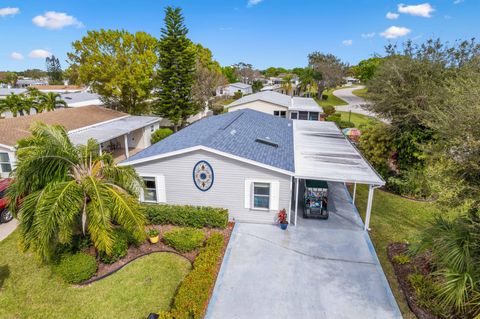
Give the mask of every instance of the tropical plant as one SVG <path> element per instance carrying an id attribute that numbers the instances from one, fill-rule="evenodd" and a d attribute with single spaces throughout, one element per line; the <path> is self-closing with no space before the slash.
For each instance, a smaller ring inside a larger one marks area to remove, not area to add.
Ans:
<path id="1" fill-rule="evenodd" d="M 309 97 L 317 96 L 318 92 L 318 83 L 321 79 L 321 74 L 310 67 L 306 67 L 301 73 L 299 77 L 300 84 L 299 84 L 301 92 L 305 93 Z"/>
<path id="2" fill-rule="evenodd" d="M 17 117 L 18 115 L 23 116 L 26 114 L 30 114 L 30 111 L 33 105 L 32 100 L 28 99 L 29 98 L 22 94 L 16 94 L 12 93 L 3 99 L 0 99 L 0 113 L 6 112 L 8 111 L 12 113 L 13 117 Z"/>
<path id="3" fill-rule="evenodd" d="M 437 276 L 439 287 L 437 296 L 443 305 L 454 308 L 461 313 L 469 313 L 474 315 L 480 315 L 480 246 L 479 242 L 480 236 L 480 217 L 478 207 L 476 204 L 467 215 L 461 215 L 451 220 L 440 216 L 436 217 L 429 228 L 425 229 L 422 235 L 421 242 L 414 250 L 416 253 L 428 250 L 431 252 L 431 261 L 435 270 L 434 275 Z"/>
<path id="4" fill-rule="evenodd" d="M 290 95 L 292 94 L 293 88 L 292 82 L 293 76 L 291 75 L 287 75 L 283 77 L 281 87 L 285 94 Z"/>
<path id="5" fill-rule="evenodd" d="M 49 111 L 53 111 L 57 108 L 62 107 L 67 107 L 67 103 L 63 100 L 60 98 L 60 94 L 53 92 L 49 92 L 45 94 L 41 94 L 38 98 L 39 102 L 38 103 L 39 105 L 41 110 Z"/>
<path id="6" fill-rule="evenodd" d="M 174 133 L 173 132 L 170 128 L 161 128 L 152 133 L 151 139 L 151 143 L 154 144 L 164 139 Z"/>
<path id="7" fill-rule="evenodd" d="M 82 232 L 88 233 L 96 249 L 110 256 L 114 242 L 114 224 L 119 224 L 140 241 L 145 235 L 144 229 L 145 217 L 137 199 L 142 186 L 142 181 L 133 168 L 116 166 L 109 154 L 99 155 L 98 146 L 92 139 L 84 146 L 74 146 L 63 127 L 56 125 L 51 126 L 36 122 L 31 129 L 31 137 L 19 140 L 17 150 L 17 166 L 13 173 L 14 181 L 8 191 L 12 211 L 20 220 L 21 245 L 26 250 L 32 250 L 44 261 L 50 261 L 57 245 L 71 242 L 74 234 Z M 21 203 L 17 209 L 15 203 Z"/>

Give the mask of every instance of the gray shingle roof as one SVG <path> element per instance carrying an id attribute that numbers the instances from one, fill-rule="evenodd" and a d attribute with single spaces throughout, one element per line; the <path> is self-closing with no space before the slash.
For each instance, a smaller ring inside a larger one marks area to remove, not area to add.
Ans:
<path id="1" fill-rule="evenodd" d="M 136 154 L 123 162 L 127 164 L 130 162 L 197 146 L 203 146 L 267 165 L 292 172 L 294 171 L 293 125 L 291 120 L 276 117 L 260 112 L 248 109 L 245 109 L 203 119 L 193 124 Z M 257 142 L 256 139 L 266 139 L 278 144 L 278 147 Z"/>
<path id="2" fill-rule="evenodd" d="M 236 87 L 240 88 L 245 89 L 252 87 L 251 86 L 251 85 L 240 82 L 235 82 L 237 83 L 232 83 L 228 85 Z"/>

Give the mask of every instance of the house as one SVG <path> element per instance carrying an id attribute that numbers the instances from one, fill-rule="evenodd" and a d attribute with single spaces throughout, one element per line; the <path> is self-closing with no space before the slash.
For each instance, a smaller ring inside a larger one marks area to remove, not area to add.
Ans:
<path id="1" fill-rule="evenodd" d="M 296 225 L 296 209 L 292 207 L 299 197 L 299 186 L 306 180 L 358 183 L 370 185 L 369 204 L 366 227 L 368 227 L 373 189 L 385 183 L 351 143 L 344 136 L 334 123 L 319 121 L 294 121 L 246 108 L 203 119 L 189 126 L 123 161 L 118 165 L 132 165 L 145 182 L 146 187 L 140 198 L 143 202 L 177 204 L 200 205 L 228 208 L 231 220 L 244 222 L 267 223 L 274 223 L 279 210 L 286 209 L 290 223 Z"/>
<path id="2" fill-rule="evenodd" d="M 231 83 L 227 85 L 221 86 L 219 86 L 216 90 L 216 95 L 219 96 L 232 96 L 237 92 L 239 92 L 243 94 L 241 95 L 245 95 L 253 93 L 252 87 L 251 85 L 240 82 L 235 82 L 237 83 Z"/>
<path id="3" fill-rule="evenodd" d="M 345 77 L 343 78 L 346 85 L 347 86 L 349 86 L 360 83 L 360 80 L 356 78 L 352 77 L 348 76 L 350 77 Z"/>
<path id="4" fill-rule="evenodd" d="M 29 129 L 34 122 L 42 122 L 48 124 L 58 124 L 65 127 L 71 140 L 74 144 L 85 144 L 91 137 L 99 143 L 99 152 L 111 152 L 114 159 L 118 161 L 128 157 L 151 145 L 150 141 L 151 133 L 163 125 L 165 119 L 149 116 L 134 116 L 109 109 L 96 106 L 86 106 L 79 108 L 59 109 L 54 111 L 31 115 L 21 116 L 14 118 L 0 119 L 0 177 L 7 177 L 16 164 L 15 149 L 17 141 L 30 135 Z"/>
<path id="5" fill-rule="evenodd" d="M 82 91 L 80 92 L 70 92 L 61 94 L 61 99 L 63 100 L 67 103 L 68 107 L 80 107 L 92 105 L 103 105 L 103 103 L 100 98 L 100 95 L 90 92 L 86 91 Z"/>
<path id="6" fill-rule="evenodd" d="M 315 120 L 317 121 L 322 119 L 323 110 L 316 102 L 313 98 L 297 97 L 292 97 L 288 95 L 272 91 L 263 91 L 243 97 L 233 102 L 225 107 L 229 112 L 247 108 L 252 109 L 269 114 L 285 118 L 305 120 Z"/>

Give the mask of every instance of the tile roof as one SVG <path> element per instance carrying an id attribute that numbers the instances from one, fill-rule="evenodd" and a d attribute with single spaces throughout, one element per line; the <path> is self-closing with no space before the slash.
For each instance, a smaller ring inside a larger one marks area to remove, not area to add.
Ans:
<path id="1" fill-rule="evenodd" d="M 203 146 L 277 168 L 293 172 L 294 168 L 293 129 L 292 120 L 277 117 L 249 109 L 240 110 L 202 119 L 163 140 L 136 154 L 123 162 L 127 164 L 130 162 L 144 159 L 197 146 Z M 277 143 L 277 147 L 258 142 L 257 138 Z"/>
<path id="2" fill-rule="evenodd" d="M 48 124 L 59 124 L 65 127 L 69 131 L 129 115 L 127 114 L 109 109 L 96 106 L 85 106 L 87 107 L 76 108 L 58 109 L 54 111 L 31 115 L 23 116 L 19 116 L 15 118 L 0 119 L 0 144 L 11 146 L 15 146 L 18 140 L 30 136 L 29 129 L 33 123 L 38 121 Z"/>

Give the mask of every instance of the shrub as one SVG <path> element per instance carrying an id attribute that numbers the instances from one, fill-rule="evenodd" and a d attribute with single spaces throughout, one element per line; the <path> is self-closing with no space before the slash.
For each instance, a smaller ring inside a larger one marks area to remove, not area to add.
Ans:
<path id="1" fill-rule="evenodd" d="M 402 265 L 410 263 L 411 260 L 409 256 L 404 254 L 400 254 L 393 257 L 393 262 L 397 263 L 398 264 Z"/>
<path id="2" fill-rule="evenodd" d="M 169 205 L 147 205 L 145 210 L 147 219 L 150 224 L 167 224 L 199 228 L 208 227 L 225 228 L 228 223 L 228 210 L 222 208 L 218 208 L 197 206 Z"/>
<path id="3" fill-rule="evenodd" d="M 355 124 L 352 122 L 346 121 L 340 120 L 342 121 L 336 122 L 340 129 L 349 128 L 355 127 Z"/>
<path id="4" fill-rule="evenodd" d="M 198 229 L 190 228 L 177 228 L 179 229 L 174 229 L 165 233 L 163 237 L 163 241 L 168 245 L 180 252 L 188 252 L 200 247 L 205 239 L 205 235 L 203 231 Z"/>
<path id="5" fill-rule="evenodd" d="M 410 274 L 408 277 L 408 281 L 412 288 L 414 292 L 417 305 L 430 311 L 434 315 L 447 318 L 452 313 L 449 309 L 442 305 L 438 298 L 439 288 L 435 282 L 433 281 L 431 277 L 420 275 L 422 274 Z"/>
<path id="6" fill-rule="evenodd" d="M 154 144 L 164 139 L 172 134 L 173 132 L 171 129 L 167 128 L 160 128 L 153 132 L 151 136 L 151 143 Z"/>
<path id="7" fill-rule="evenodd" d="M 149 229 L 147 232 L 147 236 L 150 237 L 155 237 L 159 235 L 159 231 L 156 229 Z"/>
<path id="8" fill-rule="evenodd" d="M 410 169 L 410 170 L 401 172 L 398 176 L 392 176 L 387 179 L 387 185 L 388 189 L 395 193 L 405 196 L 417 198 L 428 198 L 432 196 L 432 192 L 430 186 L 430 184 L 424 170 L 418 169 Z"/>
<path id="9" fill-rule="evenodd" d="M 53 271 L 62 278 L 65 282 L 75 284 L 80 283 L 90 278 L 94 275 L 97 270 L 97 266 L 96 262 L 95 257 L 82 252 L 74 254 L 66 254 L 62 255 L 59 262 L 54 266 Z"/>
<path id="10" fill-rule="evenodd" d="M 134 237 L 127 231 L 121 228 L 119 228 L 114 230 L 114 234 L 113 236 L 114 242 L 112 247 L 112 251 L 110 255 L 108 255 L 104 252 L 100 252 L 100 260 L 106 264 L 110 264 L 115 262 L 126 255 L 128 251 L 129 244 L 136 244 Z"/>
<path id="11" fill-rule="evenodd" d="M 326 116 L 329 116 L 335 114 L 336 111 L 334 106 L 328 105 L 324 106 L 322 106 L 324 112 Z"/>
<path id="12" fill-rule="evenodd" d="M 339 113 L 335 113 L 333 114 L 332 114 L 326 117 L 326 121 L 328 121 L 339 122 L 341 119 L 341 114 Z"/>
<path id="13" fill-rule="evenodd" d="M 321 99 L 325 101 L 328 100 L 329 96 L 326 94 L 322 94 L 321 97 Z"/>
<path id="14" fill-rule="evenodd" d="M 180 285 L 174 298 L 172 310 L 168 312 L 160 312 L 160 318 L 165 319 L 182 319 L 187 318 L 198 319 L 202 318 L 206 308 L 211 290 L 215 282 L 217 271 L 217 267 L 222 256 L 222 251 L 224 243 L 224 236 L 218 233 L 216 233 L 207 239 L 205 245 L 200 251 L 194 262 L 192 271 L 187 275 Z"/>

